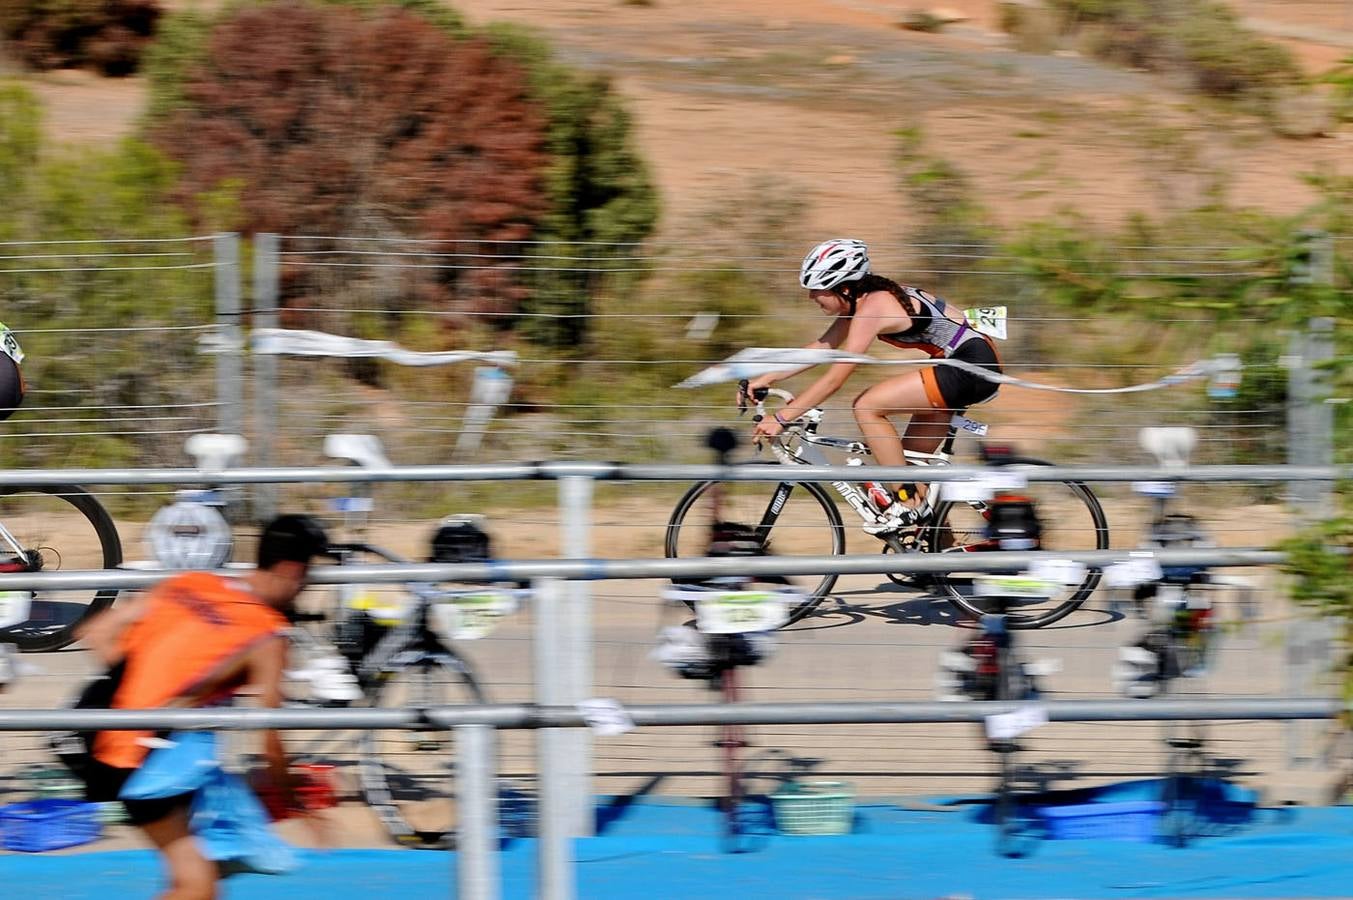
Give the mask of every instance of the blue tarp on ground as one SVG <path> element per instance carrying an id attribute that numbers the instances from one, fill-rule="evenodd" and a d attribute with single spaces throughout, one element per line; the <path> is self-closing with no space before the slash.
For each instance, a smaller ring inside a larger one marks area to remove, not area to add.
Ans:
<path id="1" fill-rule="evenodd" d="M 773 896 L 777 898 L 934 898 L 960 895 L 973 898 L 1280 897 L 1353 897 L 1353 808 L 1252 808 L 1227 796 L 1229 820 L 1186 848 L 1108 840 L 1034 840 L 1023 859 L 998 856 L 982 804 L 952 801 L 914 809 L 883 802 L 858 804 L 853 834 L 818 838 L 765 833 L 752 836 L 747 853 L 722 853 L 719 816 L 707 806 L 650 801 L 607 803 L 601 807 L 602 835 L 575 843 L 579 898 L 701 898 Z M 302 853 L 303 868 L 287 876 L 242 875 L 228 879 L 225 898 L 303 898 L 445 897 L 453 894 L 455 853 L 409 851 L 347 850 Z M 0 884 L 21 887 L 23 900 L 152 896 L 160 886 L 158 863 L 148 850 L 67 855 L 0 856 Z M 510 840 L 500 856 L 504 898 L 533 897 L 534 840 Z M 1130 799 L 1154 789 L 1140 783 L 1116 787 L 1092 798 L 1100 802 Z"/>

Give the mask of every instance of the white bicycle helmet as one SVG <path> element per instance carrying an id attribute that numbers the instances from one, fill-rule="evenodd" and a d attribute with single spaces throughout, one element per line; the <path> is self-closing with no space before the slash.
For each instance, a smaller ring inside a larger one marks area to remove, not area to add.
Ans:
<path id="1" fill-rule="evenodd" d="M 860 240 L 839 238 L 825 241 L 813 248 L 804 259 L 801 269 L 800 282 L 804 288 L 812 290 L 830 290 L 843 282 L 858 280 L 870 271 L 867 246 Z"/>

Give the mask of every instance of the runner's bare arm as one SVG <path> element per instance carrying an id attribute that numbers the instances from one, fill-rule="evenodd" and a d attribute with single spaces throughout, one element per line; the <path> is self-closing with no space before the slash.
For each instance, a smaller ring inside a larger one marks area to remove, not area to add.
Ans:
<path id="1" fill-rule="evenodd" d="M 113 665 L 121 661 L 125 653 L 120 640 L 127 629 L 145 614 L 147 602 L 145 595 L 137 595 L 96 615 L 76 629 L 76 637 L 106 665 Z"/>

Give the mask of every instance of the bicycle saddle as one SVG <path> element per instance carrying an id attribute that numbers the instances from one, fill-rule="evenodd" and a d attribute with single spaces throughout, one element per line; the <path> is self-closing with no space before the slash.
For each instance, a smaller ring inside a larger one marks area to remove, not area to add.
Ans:
<path id="1" fill-rule="evenodd" d="M 389 468 L 392 464 L 385 454 L 379 438 L 374 435 L 362 434 L 337 433 L 327 435 L 324 442 L 323 451 L 326 456 L 347 460 L 361 467 L 368 468 Z"/>
<path id="2" fill-rule="evenodd" d="M 226 468 L 242 457 L 247 447 L 247 440 L 239 434 L 199 433 L 190 436 L 185 442 L 185 451 L 195 459 L 197 469 L 204 471 L 218 471 Z"/>

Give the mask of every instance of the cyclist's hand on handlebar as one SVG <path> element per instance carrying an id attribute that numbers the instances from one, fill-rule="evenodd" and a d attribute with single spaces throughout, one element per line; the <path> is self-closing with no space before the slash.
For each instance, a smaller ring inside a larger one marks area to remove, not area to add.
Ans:
<path id="1" fill-rule="evenodd" d="M 781 434 L 785 429 L 774 416 L 765 416 L 756 423 L 753 429 L 752 441 L 759 446 L 763 438 L 768 439 L 773 438 Z"/>

